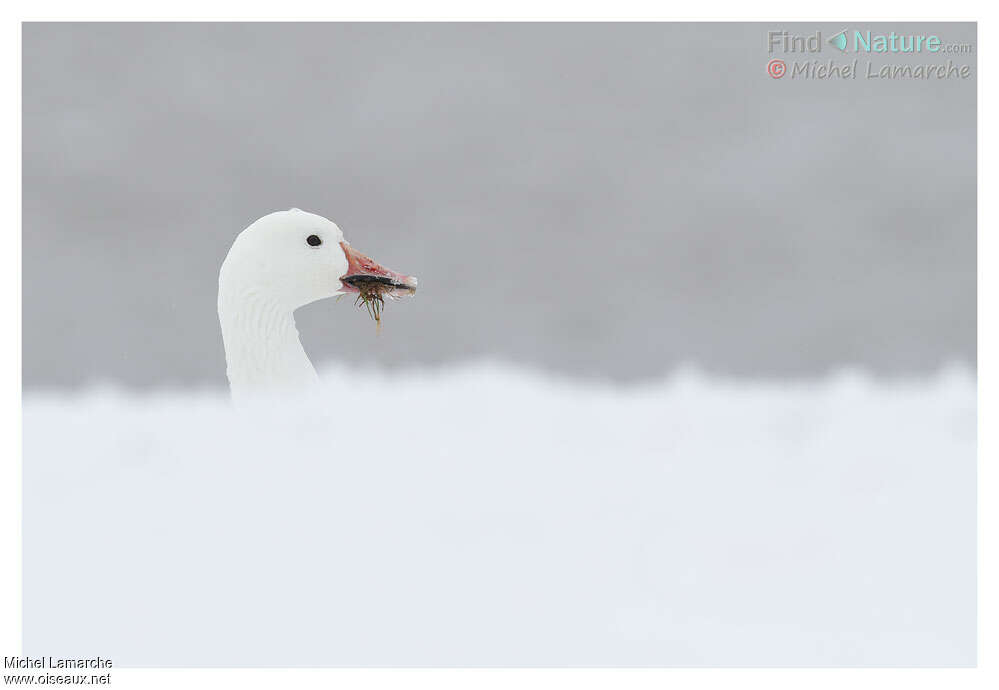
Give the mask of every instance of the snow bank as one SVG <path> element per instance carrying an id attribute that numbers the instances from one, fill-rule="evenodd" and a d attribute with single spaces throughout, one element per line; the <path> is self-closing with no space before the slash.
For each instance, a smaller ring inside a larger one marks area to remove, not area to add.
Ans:
<path id="1" fill-rule="evenodd" d="M 306 400 L 274 402 L 236 413 L 218 393 L 133 394 L 105 388 L 82 394 L 27 394 L 24 403 L 24 653 L 80 656 L 101 654 L 124 666 L 523 665 L 969 665 L 975 662 L 975 383 L 972 373 L 955 368 L 923 380 L 883 383 L 853 373 L 796 385 L 723 381 L 686 371 L 656 385 L 623 388 L 577 384 L 489 363 L 435 372 L 326 371 L 323 395 Z"/>

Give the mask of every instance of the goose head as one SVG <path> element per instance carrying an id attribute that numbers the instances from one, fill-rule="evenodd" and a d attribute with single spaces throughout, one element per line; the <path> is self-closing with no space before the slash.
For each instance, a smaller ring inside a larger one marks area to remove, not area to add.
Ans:
<path id="1" fill-rule="evenodd" d="M 219 276 L 218 310 L 227 364 L 226 370 L 234 398 L 269 389 L 289 389 L 317 379 L 315 370 L 301 345 L 293 314 L 296 309 L 317 300 L 345 293 L 359 293 L 377 284 L 378 294 L 393 297 L 414 294 L 418 279 L 388 269 L 351 247 L 336 224 L 321 216 L 296 209 L 269 214 L 257 220 L 238 235 L 222 265 Z"/>
<path id="2" fill-rule="evenodd" d="M 357 286 L 366 281 L 387 285 L 389 296 L 396 297 L 412 294 L 417 287 L 417 279 L 384 267 L 350 246 L 337 224 L 319 215 L 296 209 L 268 214 L 256 221 L 237 236 L 223 264 L 220 274 L 220 284 L 229 284 L 247 289 L 291 311 L 315 301 L 340 294 L 360 292 Z"/>

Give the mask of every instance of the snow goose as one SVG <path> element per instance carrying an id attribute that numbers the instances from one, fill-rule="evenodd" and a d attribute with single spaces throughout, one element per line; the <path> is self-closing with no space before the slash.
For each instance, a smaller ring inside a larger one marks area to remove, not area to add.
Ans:
<path id="1" fill-rule="evenodd" d="M 255 392 L 293 389 L 317 381 L 316 372 L 301 344 L 293 315 L 296 309 L 317 300 L 340 294 L 357 293 L 376 285 L 381 294 L 393 297 L 413 294 L 418 279 L 391 271 L 350 247 L 336 223 L 321 216 L 296 209 L 268 214 L 254 222 L 237 236 L 222 265 L 219 276 L 218 311 L 225 351 L 228 378 L 234 399 L 241 399 Z"/>

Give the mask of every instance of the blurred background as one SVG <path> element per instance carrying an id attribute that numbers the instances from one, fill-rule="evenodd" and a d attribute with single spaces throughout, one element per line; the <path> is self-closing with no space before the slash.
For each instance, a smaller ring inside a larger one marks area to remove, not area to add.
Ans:
<path id="1" fill-rule="evenodd" d="M 225 385 L 224 358 L 216 313 L 217 270 L 237 232 L 265 213 L 295 206 L 335 219 L 353 245 L 394 269 L 420 276 L 418 297 L 388 307 L 380 337 L 365 314 L 327 299 L 298 312 L 303 342 L 316 362 L 440 365 L 483 355 L 579 377 L 629 381 L 662 375 L 687 362 L 719 375 L 810 378 L 848 364 L 890 376 L 932 372 L 948 361 L 974 366 L 976 333 L 976 86 L 974 54 L 952 57 L 973 67 L 971 79 L 889 80 L 774 80 L 766 73 L 767 51 L 768 30 L 831 36 L 845 24 L 106 24 L 25 24 L 23 32 L 23 359 L 25 388 L 74 387 L 104 380 L 135 386 Z M 974 24 L 890 25 L 855 27 L 939 35 L 944 42 L 977 43 Z M 874 56 L 874 62 L 945 63 L 947 55 Z M 824 42 L 819 58 L 842 57 Z"/>
<path id="2" fill-rule="evenodd" d="M 768 76 L 769 54 L 767 32 L 822 33 L 820 60 L 850 60 L 824 41 L 849 26 L 806 24 L 120 24 L 25 24 L 23 89 L 24 639 L 27 653 L 113 657 L 116 666 L 707 666 L 973 666 L 976 662 L 976 78 L 974 54 L 877 54 L 873 64 L 970 64 L 969 79 L 817 80 Z M 387 305 L 382 332 L 347 300 L 318 302 L 297 312 L 303 343 L 325 375 L 317 393 L 235 413 L 228 402 L 216 303 L 218 269 L 236 234 L 263 214 L 293 206 L 335 219 L 355 248 L 421 281 L 416 299 Z M 943 44 L 977 43 L 974 24 L 889 24 L 854 28 L 939 35 Z"/>

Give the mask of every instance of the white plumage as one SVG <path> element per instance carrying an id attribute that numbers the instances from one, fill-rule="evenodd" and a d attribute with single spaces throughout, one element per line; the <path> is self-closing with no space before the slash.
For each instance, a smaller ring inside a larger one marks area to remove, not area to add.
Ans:
<path id="1" fill-rule="evenodd" d="M 416 279 L 385 268 L 350 247 L 337 224 L 321 216 L 296 209 L 267 214 L 238 234 L 221 268 L 219 278 L 218 310 L 226 355 L 228 377 L 233 397 L 238 400 L 258 391 L 288 390 L 316 382 L 316 372 L 301 344 L 293 315 L 296 309 L 317 300 L 356 290 L 346 279 L 361 277 L 377 280 L 400 289 L 400 294 L 409 294 L 416 288 Z"/>

